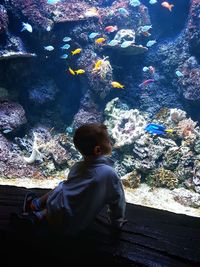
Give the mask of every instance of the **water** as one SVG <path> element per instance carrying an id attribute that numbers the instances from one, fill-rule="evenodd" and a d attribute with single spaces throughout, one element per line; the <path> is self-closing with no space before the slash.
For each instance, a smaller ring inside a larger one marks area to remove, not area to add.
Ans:
<path id="1" fill-rule="evenodd" d="M 54 1 L 48 4 L 38 0 L 38 4 L 23 9 L 23 1 L 8 3 L 0 0 L 0 11 L 2 19 L 0 30 L 0 154 L 0 183 L 31 187 L 44 187 L 53 188 L 60 181 L 66 178 L 70 168 L 81 156 L 74 147 L 72 139 L 75 128 L 86 122 L 102 122 L 107 125 L 113 144 L 112 158 L 115 162 L 115 167 L 123 181 L 128 202 L 167 210 L 194 216 L 200 216 L 200 131 L 199 127 L 200 115 L 199 103 L 200 97 L 200 69 L 199 64 L 200 38 L 200 2 L 185 0 L 171 0 L 168 4 L 175 5 L 171 8 L 159 0 L 154 5 L 145 0 L 135 7 L 129 1 L 91 1 Z M 32 27 L 32 32 L 27 30 L 21 31 L 24 22 Z M 92 33 L 99 33 L 94 38 L 90 38 Z M 116 39 L 112 46 L 107 44 Z M 146 32 L 144 26 L 151 26 Z M 60 49 L 67 44 L 67 49 Z"/>

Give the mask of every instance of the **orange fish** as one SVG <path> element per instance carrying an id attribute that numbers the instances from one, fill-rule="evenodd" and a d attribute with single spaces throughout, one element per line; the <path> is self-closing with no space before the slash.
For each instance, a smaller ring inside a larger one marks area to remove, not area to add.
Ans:
<path id="1" fill-rule="evenodd" d="M 161 3 L 162 6 L 166 8 L 170 11 L 172 11 L 172 7 L 174 7 L 174 5 L 173 4 L 169 4 L 169 3 L 165 1 Z"/>
<path id="2" fill-rule="evenodd" d="M 118 27 L 116 26 L 108 26 L 104 28 L 105 31 L 110 33 L 111 32 L 117 31 L 118 29 Z"/>

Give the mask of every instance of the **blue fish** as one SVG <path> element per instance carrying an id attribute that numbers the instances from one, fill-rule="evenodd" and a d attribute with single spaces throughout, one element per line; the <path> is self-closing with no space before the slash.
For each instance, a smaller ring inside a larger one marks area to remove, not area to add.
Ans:
<path id="1" fill-rule="evenodd" d="M 50 4 L 55 4 L 61 1 L 59 0 L 47 0 L 47 3 Z"/>
<path id="2" fill-rule="evenodd" d="M 122 15 L 127 16 L 129 15 L 129 12 L 124 8 L 118 8 L 118 12 Z"/>
<path id="3" fill-rule="evenodd" d="M 89 34 L 89 38 L 92 39 L 99 35 L 99 33 L 97 32 L 93 32 Z"/>
<path id="4" fill-rule="evenodd" d="M 166 127 L 163 125 L 151 123 L 149 124 L 145 127 L 145 131 L 151 134 L 164 135 L 166 135 Z"/>
<path id="5" fill-rule="evenodd" d="M 65 42 L 68 42 L 72 40 L 71 37 L 66 36 L 66 37 L 63 38 L 64 43 Z"/>
<path id="6" fill-rule="evenodd" d="M 67 59 L 68 57 L 68 55 L 66 54 L 64 54 L 59 58 L 63 59 Z"/>
<path id="7" fill-rule="evenodd" d="M 62 46 L 61 49 L 69 49 L 70 47 L 70 45 L 68 44 L 66 44 Z"/>

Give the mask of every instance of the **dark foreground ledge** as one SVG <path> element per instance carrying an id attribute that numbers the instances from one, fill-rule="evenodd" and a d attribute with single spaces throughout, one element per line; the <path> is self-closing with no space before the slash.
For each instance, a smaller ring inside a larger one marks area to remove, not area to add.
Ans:
<path id="1" fill-rule="evenodd" d="M 16 230 L 9 222 L 9 217 L 12 212 L 20 212 L 25 194 L 29 189 L 11 186 L 0 186 L 0 231 L 1 249 L 0 266 L 16 266 L 17 264 L 29 266 L 35 264 L 39 265 L 47 263 L 56 264 L 56 266 L 75 266 L 77 262 L 82 265 L 90 265 L 107 266 L 111 264 L 115 266 L 158 266 L 162 267 L 167 266 L 185 267 L 194 266 L 200 266 L 200 219 L 192 217 L 135 205 L 127 204 L 127 216 L 128 222 L 124 227 L 120 234 L 113 235 L 110 230 L 106 220 L 105 212 L 103 210 L 95 222 L 86 234 L 77 238 L 73 238 L 55 235 L 46 228 L 42 227 L 34 231 Z M 41 195 L 48 191 L 47 189 L 30 189 L 39 195 Z"/>

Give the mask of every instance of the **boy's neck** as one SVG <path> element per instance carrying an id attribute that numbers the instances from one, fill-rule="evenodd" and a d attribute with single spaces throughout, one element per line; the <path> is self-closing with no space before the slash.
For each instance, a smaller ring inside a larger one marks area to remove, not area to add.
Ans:
<path id="1" fill-rule="evenodd" d="M 106 155 L 101 154 L 103 155 L 98 155 L 86 156 L 82 157 L 84 158 L 84 161 L 90 161 L 96 159 L 100 157 L 104 156 Z"/>

